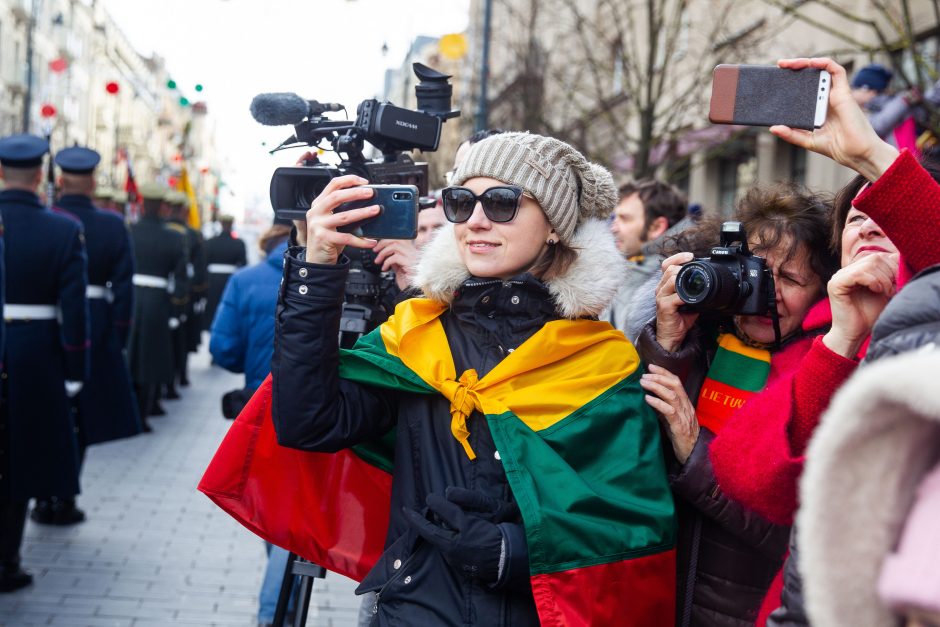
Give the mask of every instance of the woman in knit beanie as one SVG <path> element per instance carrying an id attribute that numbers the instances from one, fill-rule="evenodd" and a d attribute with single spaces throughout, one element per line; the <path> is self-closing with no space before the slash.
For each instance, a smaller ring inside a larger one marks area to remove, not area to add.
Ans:
<path id="1" fill-rule="evenodd" d="M 227 500 L 223 506 L 273 542 L 363 582 L 357 592 L 377 592 L 372 625 L 672 625 L 675 599 L 674 510 L 663 463 L 658 423 L 638 387 L 639 356 L 622 334 L 597 318 L 617 290 L 622 264 L 605 222 L 617 199 L 610 174 L 563 141 L 526 133 L 504 133 L 475 143 L 442 196 L 447 224 L 425 248 L 414 276 L 425 297 L 403 301 L 389 320 L 346 352 L 338 350 L 337 335 L 348 266 L 343 247 L 372 248 L 375 243 L 336 228 L 375 215 L 377 207 L 332 213 L 340 203 L 369 197 L 373 192 L 355 175 L 332 179 L 298 227 L 307 247 L 288 250 L 278 310 L 273 378 L 256 397 L 238 422 L 257 420 L 261 439 L 247 454 L 264 456 L 264 472 L 248 472 L 238 480 L 258 512 Z M 292 492 L 275 481 L 281 466 L 313 479 Z M 280 446 L 266 438 L 269 410 Z M 282 447 L 322 453 L 306 458 Z M 240 455 L 223 447 L 216 460 Z"/>

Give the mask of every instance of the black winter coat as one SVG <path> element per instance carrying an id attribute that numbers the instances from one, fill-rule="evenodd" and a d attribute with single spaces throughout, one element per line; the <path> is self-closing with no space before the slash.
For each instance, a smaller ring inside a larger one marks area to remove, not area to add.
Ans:
<path id="1" fill-rule="evenodd" d="M 724 495 L 716 480 L 708 453 L 714 435 L 703 427 L 691 454 L 683 466 L 677 462 L 670 446 L 666 452 L 678 518 L 677 569 L 677 626 L 752 627 L 763 599 L 783 561 L 789 535 L 789 527 L 775 525 Z M 664 367 L 681 378 L 690 399 L 697 398 L 715 350 L 696 326 L 677 353 L 667 353 L 656 340 L 654 320 L 642 331 L 637 340 L 637 348 L 643 361 Z"/>
<path id="2" fill-rule="evenodd" d="M 470 443 L 478 458 L 471 462 L 450 430 L 449 402 L 439 395 L 414 395 L 370 387 L 338 377 L 338 330 L 348 264 L 345 260 L 334 266 L 307 263 L 298 259 L 299 249 L 289 249 L 276 317 L 275 353 L 272 362 L 273 386 L 272 415 L 280 444 L 309 451 L 335 451 L 379 437 L 397 425 L 390 521 L 384 554 L 356 591 L 360 593 L 375 591 L 379 594 L 374 610 L 373 625 L 504 625 L 523 626 L 540 624 L 528 580 L 528 561 L 521 518 L 508 521 L 507 553 L 501 576 L 495 585 L 466 577 L 451 567 L 440 552 L 413 532 L 402 509 L 426 511 L 425 498 L 432 493 L 443 494 L 447 486 L 460 486 L 507 502 L 514 499 L 484 416 L 474 412 L 468 421 Z M 474 367 L 481 378 L 548 321 L 557 318 L 546 287 L 527 274 L 513 281 L 466 281 L 448 311 L 441 317 L 458 373 Z"/>

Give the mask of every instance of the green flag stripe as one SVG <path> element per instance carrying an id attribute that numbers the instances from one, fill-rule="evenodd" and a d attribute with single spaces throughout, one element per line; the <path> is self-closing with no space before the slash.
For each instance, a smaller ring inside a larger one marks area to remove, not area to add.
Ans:
<path id="1" fill-rule="evenodd" d="M 486 416 L 509 481 L 524 518 L 532 574 L 550 573 L 638 557 L 670 549 L 675 543 L 674 506 L 663 459 L 658 421 L 643 399 L 643 392 L 638 384 L 641 368 L 632 375 L 552 427 L 538 432 L 533 431 L 511 412 Z"/>
<path id="2" fill-rule="evenodd" d="M 719 347 L 708 373 L 709 378 L 739 389 L 752 392 L 759 392 L 765 387 L 770 369 L 770 363 L 756 359 Z"/>
<path id="3" fill-rule="evenodd" d="M 379 328 L 358 339 L 354 349 L 340 349 L 340 376 L 347 379 L 388 389 L 395 389 L 408 392 L 429 394 L 436 392 L 397 357 L 390 354 L 386 351 Z"/>
<path id="4" fill-rule="evenodd" d="M 358 445 L 352 447 L 352 451 L 365 462 L 382 470 L 390 474 L 393 474 L 395 444 L 397 433 L 397 428 L 393 428 L 379 439 L 374 440 Z"/>

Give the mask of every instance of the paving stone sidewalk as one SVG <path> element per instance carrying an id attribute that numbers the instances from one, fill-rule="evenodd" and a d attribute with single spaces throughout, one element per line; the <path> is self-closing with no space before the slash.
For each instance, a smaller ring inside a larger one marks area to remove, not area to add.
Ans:
<path id="1" fill-rule="evenodd" d="M 89 448 L 82 479 L 83 493 L 77 501 L 89 519 L 80 525 L 62 528 L 28 522 L 23 550 L 24 567 L 36 577 L 32 587 L 0 597 L 0 626 L 65 625 L 76 627 L 256 625 L 257 596 L 266 559 L 262 541 L 227 516 L 194 488 L 230 424 L 220 416 L 220 395 L 241 385 L 242 378 L 210 365 L 204 343 L 203 352 L 190 357 L 191 386 L 182 390 L 183 400 L 163 402 L 169 415 L 153 419 L 154 433 Z M 354 625 L 360 599 L 352 594 L 356 583 L 333 573 L 316 582 L 307 625 L 328 626 Z"/>

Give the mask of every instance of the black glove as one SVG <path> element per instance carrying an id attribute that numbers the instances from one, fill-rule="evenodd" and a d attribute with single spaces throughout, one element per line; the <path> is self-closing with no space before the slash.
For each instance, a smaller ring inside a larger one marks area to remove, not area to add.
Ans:
<path id="1" fill-rule="evenodd" d="M 450 565 L 466 577 L 475 578 L 492 585 L 496 584 L 500 574 L 500 561 L 505 559 L 504 535 L 498 524 L 518 516 L 519 510 L 515 504 L 486 496 L 480 493 L 456 487 L 448 487 L 443 498 L 438 494 L 430 494 L 427 498 L 428 511 L 444 524 L 437 524 L 413 510 L 405 509 L 406 518 L 420 535 L 439 550 Z"/>

